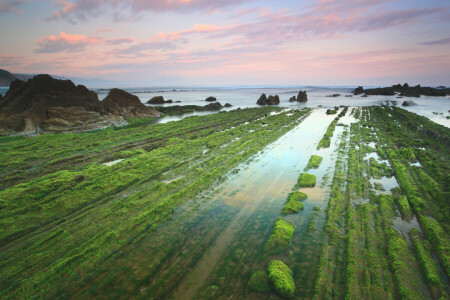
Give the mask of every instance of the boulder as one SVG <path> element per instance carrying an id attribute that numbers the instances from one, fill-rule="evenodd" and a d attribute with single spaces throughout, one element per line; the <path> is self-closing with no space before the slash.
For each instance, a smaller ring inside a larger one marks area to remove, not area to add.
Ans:
<path id="1" fill-rule="evenodd" d="M 120 89 L 112 89 L 109 93 L 107 97 L 102 101 L 107 111 L 115 115 L 118 115 L 124 117 L 139 118 L 156 117 L 160 117 L 160 113 L 154 109 L 146 106 L 140 101 L 138 97 Z"/>
<path id="2" fill-rule="evenodd" d="M 353 95 L 345 95 L 345 97 L 353 97 Z"/>
<path id="3" fill-rule="evenodd" d="M 207 98 L 204 100 L 207 102 L 213 102 L 218 100 L 214 97 L 211 96 Z"/>
<path id="4" fill-rule="evenodd" d="M 233 106 L 229 103 L 227 103 L 223 106 L 228 108 L 231 107 Z"/>
<path id="5" fill-rule="evenodd" d="M 289 102 L 295 102 L 296 101 L 296 97 L 295 96 L 291 96 L 293 97 L 290 97 Z"/>
<path id="6" fill-rule="evenodd" d="M 339 94 L 334 94 L 330 95 L 325 96 L 327 97 L 338 97 L 342 95 Z"/>
<path id="7" fill-rule="evenodd" d="M 306 91 L 304 91 L 300 90 L 297 97 L 297 101 L 300 102 L 307 102 L 308 100 Z"/>
<path id="8" fill-rule="evenodd" d="M 365 94 L 360 97 L 367 97 L 369 96 Z"/>
<path id="9" fill-rule="evenodd" d="M 270 105 L 276 105 L 280 103 L 279 96 L 277 95 L 274 96 L 270 95 L 267 100 L 267 104 Z"/>
<path id="10" fill-rule="evenodd" d="M 209 104 L 208 104 L 204 106 L 203 105 L 203 110 L 208 111 L 220 110 L 223 106 L 218 102 L 214 102 Z"/>
<path id="11" fill-rule="evenodd" d="M 164 104 L 165 102 L 163 96 L 156 96 L 152 98 L 145 103 L 149 104 Z"/>
<path id="12" fill-rule="evenodd" d="M 263 93 L 257 101 L 257 104 L 260 105 L 266 105 L 267 103 L 267 96 Z"/>
<path id="13" fill-rule="evenodd" d="M 405 100 L 402 104 L 402 106 L 413 106 L 417 105 L 416 103 L 410 100 Z"/>

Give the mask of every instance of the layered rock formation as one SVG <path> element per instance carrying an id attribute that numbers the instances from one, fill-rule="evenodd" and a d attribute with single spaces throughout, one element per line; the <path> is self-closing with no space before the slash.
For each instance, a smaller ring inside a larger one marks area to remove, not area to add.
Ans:
<path id="1" fill-rule="evenodd" d="M 159 112 L 140 103 L 138 98 L 124 91 L 113 89 L 103 102 L 99 100 L 97 94 L 80 85 L 76 86 L 69 80 L 58 80 L 46 75 L 38 75 L 26 82 L 19 80 L 13 81 L 6 95 L 0 102 L 0 134 L 4 135 L 15 134 L 30 134 L 42 132 L 84 131 L 102 128 L 112 125 L 122 125 L 127 123 L 123 117 L 159 117 Z"/>
<path id="2" fill-rule="evenodd" d="M 272 96 L 274 95 L 269 95 L 268 99 L 267 96 L 263 93 L 260 97 L 257 102 L 258 105 L 276 105 L 280 103 L 279 97 L 278 95 Z"/>

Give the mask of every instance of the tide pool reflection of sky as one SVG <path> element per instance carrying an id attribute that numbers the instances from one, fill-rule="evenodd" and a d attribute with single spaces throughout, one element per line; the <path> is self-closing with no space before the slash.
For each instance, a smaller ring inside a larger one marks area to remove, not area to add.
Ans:
<path id="1" fill-rule="evenodd" d="M 412 84 L 445 85 L 450 77 L 450 6 L 448 1 L 388 0 L 249 1 L 243 0 L 79 0 L 75 1 L 31 0 L 0 0 L 0 67 L 16 73 L 48 73 L 70 77 L 104 78 L 118 82 L 133 82 L 137 85 L 246 85 L 250 84 L 279 85 L 383 85 L 406 81 Z"/>

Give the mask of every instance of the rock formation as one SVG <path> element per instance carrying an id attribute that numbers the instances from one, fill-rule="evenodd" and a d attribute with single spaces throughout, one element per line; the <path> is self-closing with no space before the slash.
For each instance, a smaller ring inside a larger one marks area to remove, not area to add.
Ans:
<path id="1" fill-rule="evenodd" d="M 289 102 L 295 102 L 296 101 L 296 97 L 294 96 L 293 96 L 289 98 Z"/>
<path id="2" fill-rule="evenodd" d="M 117 89 L 112 89 L 107 96 L 102 102 L 107 112 L 124 117 L 137 118 L 158 117 L 160 116 L 159 112 L 154 109 L 144 105 L 137 96 L 131 94 L 123 90 Z"/>
<path id="3" fill-rule="evenodd" d="M 269 95 L 268 99 L 267 96 L 263 93 L 260 97 L 257 102 L 258 105 L 276 105 L 280 103 L 279 97 L 278 95 L 272 96 L 274 95 Z"/>
<path id="4" fill-rule="evenodd" d="M 215 97 L 209 96 L 211 97 L 206 98 L 205 101 L 209 102 L 213 102 L 217 100 Z"/>
<path id="5" fill-rule="evenodd" d="M 152 98 L 145 103 L 150 104 L 157 104 L 172 103 L 172 100 L 165 101 L 163 97 L 164 96 L 156 96 Z"/>
<path id="6" fill-rule="evenodd" d="M 416 103 L 410 100 L 407 100 L 403 102 L 402 105 L 403 106 L 413 106 L 417 105 Z"/>
<path id="7" fill-rule="evenodd" d="M 185 106 L 176 105 L 165 107 L 158 107 L 159 111 L 165 114 L 172 115 L 179 115 L 195 111 L 213 111 L 220 110 L 223 106 L 218 102 L 214 102 L 204 106 L 190 105 L 183 105 Z"/>
<path id="8" fill-rule="evenodd" d="M 103 103 L 99 100 L 97 94 L 80 85 L 76 86 L 69 80 L 58 80 L 46 75 L 38 75 L 26 82 L 19 80 L 13 81 L 4 99 L 0 101 L 0 135 L 17 134 L 30 134 L 43 132 L 84 131 L 103 128 L 112 125 L 122 125 L 127 123 L 123 117 L 158 117 L 160 113 L 142 104 L 137 97 L 117 89 L 112 90 Z"/>
<path id="9" fill-rule="evenodd" d="M 297 97 L 297 102 L 307 102 L 308 100 L 306 91 L 304 91 L 300 90 Z"/>
<path id="10" fill-rule="evenodd" d="M 257 104 L 260 105 L 266 105 L 267 101 L 267 96 L 263 93 L 257 101 Z"/>
<path id="11" fill-rule="evenodd" d="M 354 90 L 354 94 L 356 95 L 364 93 L 367 95 L 379 95 L 390 96 L 394 95 L 398 92 L 401 96 L 412 97 L 420 97 L 421 95 L 430 96 L 439 96 L 444 97 L 450 94 L 450 89 L 446 88 L 442 88 L 422 87 L 420 85 L 414 86 L 410 86 L 406 83 L 402 85 L 399 84 L 388 87 L 368 89 L 363 89 L 363 87 L 359 87 Z"/>
<path id="12" fill-rule="evenodd" d="M 227 103 L 223 106 L 228 108 L 231 107 L 233 106 L 229 103 Z"/>

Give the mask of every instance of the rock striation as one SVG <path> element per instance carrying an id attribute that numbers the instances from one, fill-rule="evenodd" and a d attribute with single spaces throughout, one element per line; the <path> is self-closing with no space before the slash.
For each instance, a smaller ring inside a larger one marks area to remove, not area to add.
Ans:
<path id="1" fill-rule="evenodd" d="M 0 102 L 0 135 L 33 134 L 44 132 L 64 132 L 85 131 L 103 128 L 113 125 L 121 126 L 127 123 L 124 117 L 159 117 L 159 112 L 141 103 L 138 98 L 124 91 L 116 89 L 111 90 L 105 101 L 100 101 L 96 93 L 81 85 L 77 86 L 69 80 L 59 80 L 46 75 L 38 75 L 26 82 L 17 79 L 11 83 L 10 88 L 5 96 Z"/>

